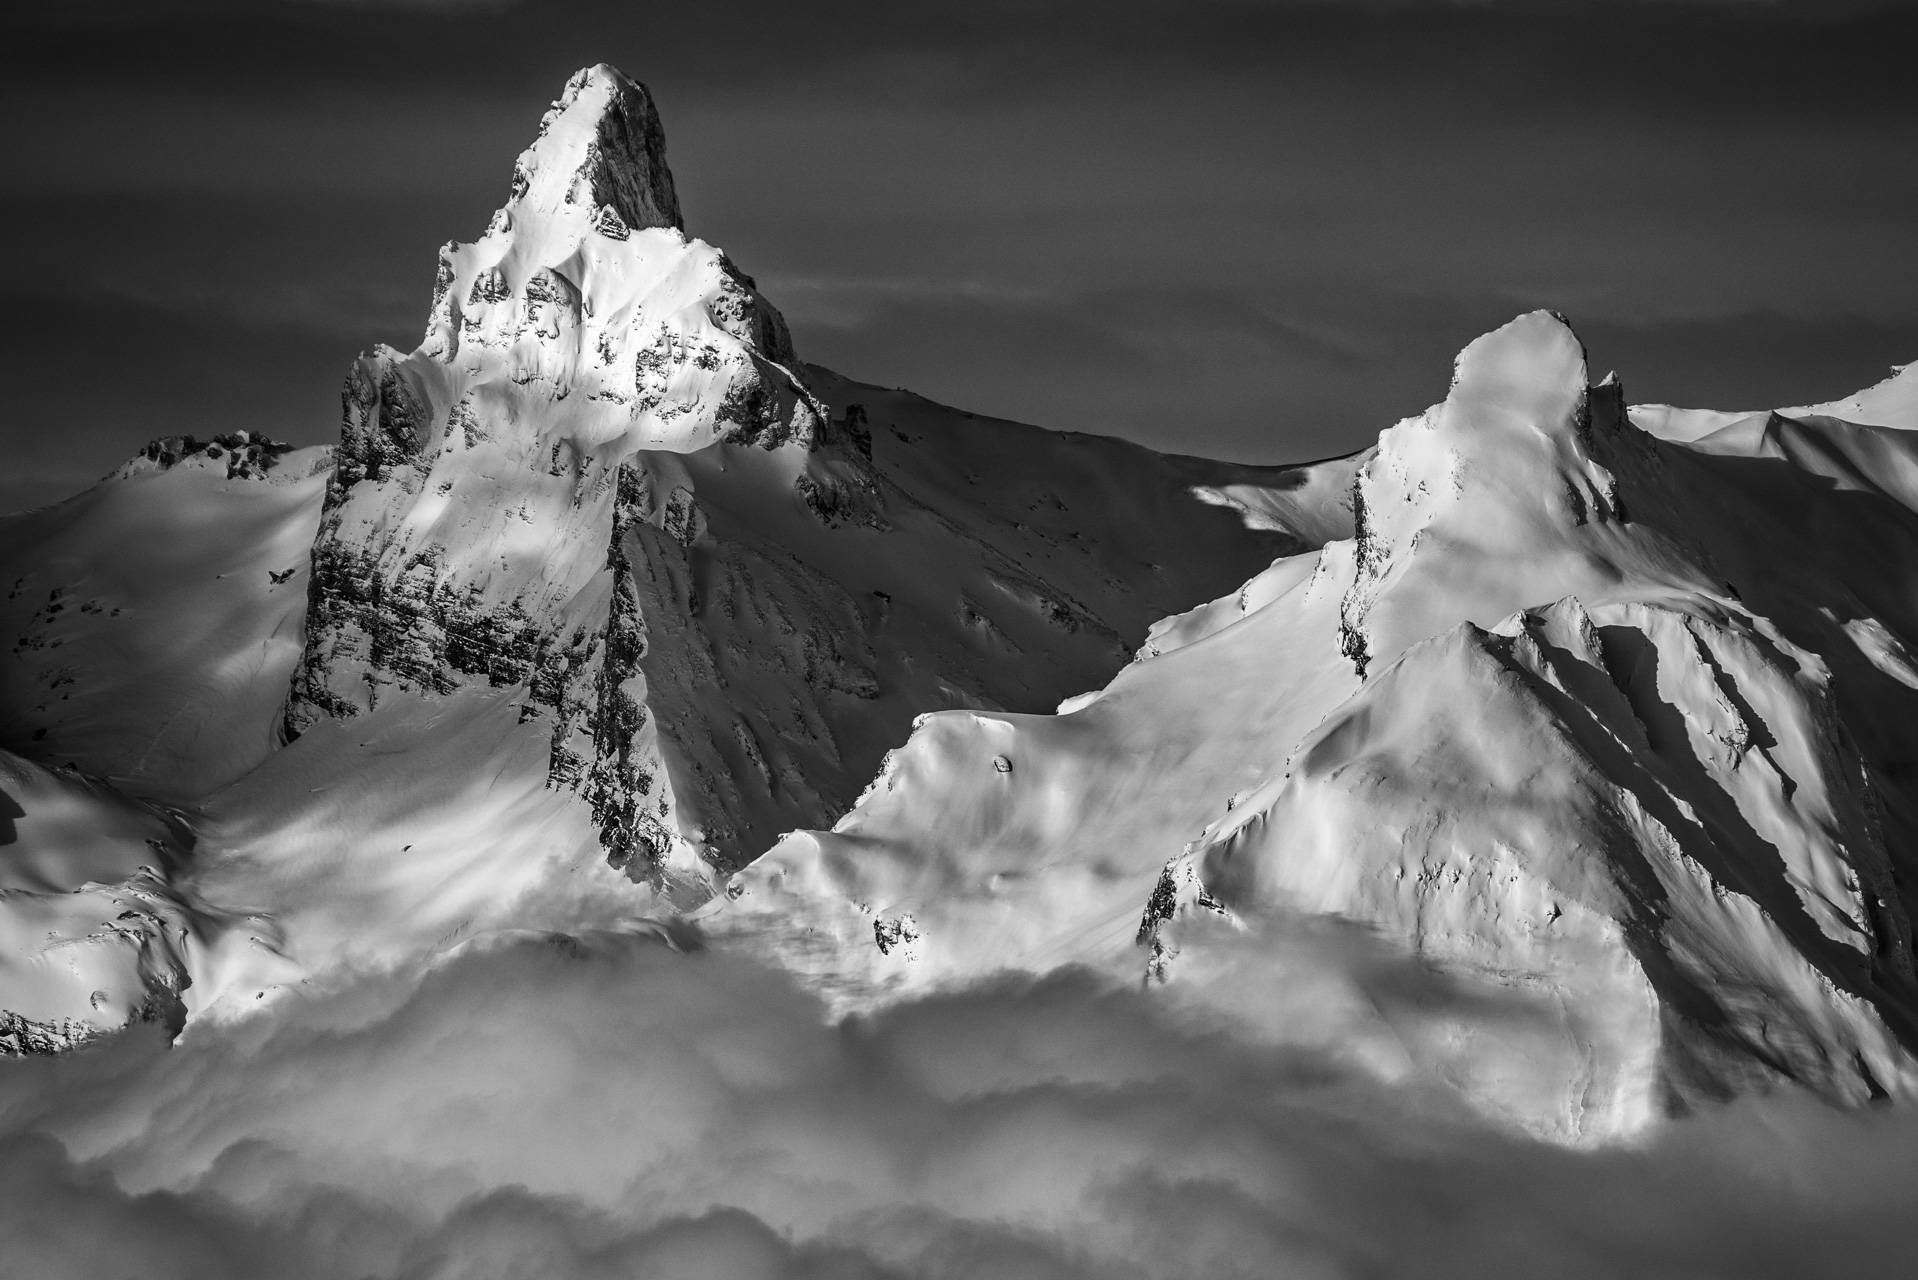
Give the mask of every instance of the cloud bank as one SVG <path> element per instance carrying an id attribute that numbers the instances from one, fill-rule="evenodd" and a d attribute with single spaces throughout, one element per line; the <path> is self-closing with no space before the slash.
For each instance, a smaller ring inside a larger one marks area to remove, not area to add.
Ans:
<path id="1" fill-rule="evenodd" d="M 683 952 L 648 937 L 608 935 L 476 947 L 428 973 L 369 980 L 225 1026 L 196 1026 L 174 1049 L 137 1034 L 67 1060 L 12 1063 L 0 1075 L 0 1226 L 10 1265 L 32 1276 L 265 1277 L 1604 1275 L 1855 1275 L 1918 1244 L 1918 1132 L 1903 1114 L 1847 1116 L 1786 1095 L 1677 1122 L 1646 1147 L 1578 1153 L 1537 1144 L 1470 1120 L 1436 1079 L 1382 1085 L 1309 1037 L 1285 1043 L 1181 1004 L 1170 988 L 1146 993 L 1080 972 L 985 985 L 838 1021 L 789 978 L 724 947 Z"/>

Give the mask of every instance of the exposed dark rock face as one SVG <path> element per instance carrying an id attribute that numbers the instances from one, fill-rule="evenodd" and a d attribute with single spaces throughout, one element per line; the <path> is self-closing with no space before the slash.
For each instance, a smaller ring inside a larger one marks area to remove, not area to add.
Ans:
<path id="1" fill-rule="evenodd" d="M 598 74 L 610 73 L 615 90 L 607 107 L 599 116 L 596 131 L 582 169 L 589 176 L 593 205 L 618 217 L 617 225 L 626 232 L 653 227 L 681 228 L 683 224 L 672 176 L 665 159 L 665 136 L 657 111 L 645 87 L 612 69 L 602 67 L 579 71 L 568 83 L 558 105 L 563 113 Z"/>
<path id="2" fill-rule="evenodd" d="M 223 464 L 228 479 L 264 478 L 272 471 L 282 456 L 292 451 L 295 446 L 273 440 L 257 432 L 237 431 L 202 440 L 192 435 L 163 437 L 150 442 L 134 460 L 121 469 L 127 475 L 147 467 L 164 471 L 193 458 Z"/>
<path id="3" fill-rule="evenodd" d="M 670 811 L 664 796 L 653 797 L 658 769 L 640 758 L 635 745 L 649 713 L 641 699 L 646 685 L 639 665 L 647 650 L 647 637 L 625 548 L 628 531 L 639 518 L 642 493 L 635 467 L 621 464 L 607 562 L 612 578 L 606 625 L 596 673 L 590 727 L 593 756 L 583 775 L 584 789 L 610 865 L 656 867 L 670 845 L 672 834 L 664 822 Z"/>
<path id="4" fill-rule="evenodd" d="M 50 1056 L 81 1047 L 106 1033 L 83 1022 L 65 1018 L 35 1022 L 10 1011 L 0 1010 L 0 1057 Z"/>

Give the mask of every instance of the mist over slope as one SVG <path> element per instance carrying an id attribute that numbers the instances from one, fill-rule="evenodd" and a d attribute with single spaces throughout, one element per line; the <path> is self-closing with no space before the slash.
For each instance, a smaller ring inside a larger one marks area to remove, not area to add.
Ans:
<path id="1" fill-rule="evenodd" d="M 994 1277 L 1631 1275 L 1836 1277 L 1883 1269 L 1912 1248 L 1913 1125 L 1908 1112 L 1837 1113 L 1797 1096 L 1748 1101 L 1663 1129 L 1647 1143 L 1583 1153 L 1519 1138 L 1462 1114 L 1441 1079 L 1381 1084 L 1334 1042 L 1316 1043 L 1306 1021 L 1322 985 L 1301 988 L 1299 1033 L 1282 1043 L 1197 1017 L 1153 992 L 1072 970 L 905 1000 L 871 1016 L 838 1023 L 791 978 L 721 947 L 681 955 L 654 939 L 600 936 L 469 950 L 426 975 L 388 974 L 239 1023 L 194 1025 L 170 1052 L 147 1030 L 71 1057 L 11 1063 L 0 1075 L 0 1225 L 11 1265 L 36 1276 L 265 1277 Z M 1368 969 L 1377 992 L 1443 997 L 1413 966 L 1374 954 Z M 1311 977 L 1315 955 L 1365 961 L 1363 943 L 1318 937 L 1297 931 L 1290 974 Z"/>
<path id="2" fill-rule="evenodd" d="M 574 76 L 514 170 L 510 197 L 478 242 L 446 246 L 422 346 L 369 352 L 347 374 L 339 448 L 295 451 L 247 433 L 161 441 L 83 495 L 0 523 L 0 1046 L 47 1062 L 7 1064 L 0 1105 L 20 1179 L 169 1258 L 301 1256 L 237 1274 L 591 1274 L 712 1267 L 724 1274 L 1241 1271 L 1272 1255 L 1333 1271 L 1391 1262 L 1353 1247 L 1363 1213 L 1316 1239 L 1309 1182 L 1350 1137 L 1360 1194 L 1431 1195 L 1418 1151 L 1451 1153 L 1481 1172 L 1514 1157 L 1576 1186 L 1616 1176 L 1531 1143 L 1685 1152 L 1665 1121 L 1758 1095 L 1825 1143 L 1816 1103 L 1857 1108 L 1918 1091 L 1918 738 L 1918 366 L 1831 404 L 1753 413 L 1631 406 L 1555 313 L 1525 314 L 1466 348 L 1443 399 L 1348 459 L 1248 468 L 982 418 L 805 364 L 753 279 L 682 227 L 659 120 L 644 87 L 603 65 Z M 65 1227 L 34 1230 L 54 1261 L 80 1246 Z M 1617 1264 L 1547 1237 L 1567 1266 Z"/>

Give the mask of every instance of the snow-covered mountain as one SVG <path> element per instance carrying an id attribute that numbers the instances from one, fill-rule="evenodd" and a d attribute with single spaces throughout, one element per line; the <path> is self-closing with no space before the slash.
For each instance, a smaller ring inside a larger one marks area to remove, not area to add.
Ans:
<path id="1" fill-rule="evenodd" d="M 657 117 L 643 87 L 602 66 L 575 76 L 515 168 L 511 197 L 478 243 L 444 249 L 426 339 L 412 355 L 376 349 L 348 373 L 340 448 L 294 452 L 248 436 L 162 441 L 85 495 L 0 523 L 1 617 L 19 639 L 0 664 L 0 744 L 146 803 L 192 846 L 156 876 L 195 905 L 167 926 L 167 988 L 197 1010 L 340 965 L 383 962 L 505 926 L 558 928 L 692 905 L 788 830 L 828 825 L 847 809 L 920 713 L 957 707 L 1039 711 L 1109 680 L 1159 617 L 1231 587 L 1272 560 L 1349 529 L 1349 464 L 1287 469 L 1234 466 L 977 417 L 801 364 L 777 312 L 718 250 L 682 232 Z M 19 963 L 54 967 L 107 946 L 90 922 L 20 936 Z M 79 996 L 20 1016 L 85 1030 L 119 1025 L 137 1006 L 92 1007 Z"/>
<path id="2" fill-rule="evenodd" d="M 656 111 L 642 87 L 603 66 L 576 75 L 516 167 L 511 197 L 479 242 L 444 249 L 425 342 L 363 356 L 348 376 L 339 449 L 292 451 L 248 435 L 164 441 L 80 497 L 0 522 L 0 618 L 16 641 L 0 661 L 0 787 L 12 801 L 0 914 L 0 1044 L 44 1051 L 141 1018 L 236 1017 L 277 991 L 448 950 L 489 932 L 581 929 L 661 915 L 801 973 L 847 1008 L 1011 972 L 1102 968 L 1282 1039 L 1311 1021 L 1380 1075 L 1435 1072 L 1491 1113 L 1572 1142 L 1626 1133 L 1671 1110 L 1788 1079 L 1847 1102 L 1918 1091 L 1918 993 L 1910 929 L 1918 887 L 1918 365 L 1850 399 L 1768 413 L 1630 407 L 1555 314 L 1527 314 L 1466 348 L 1445 399 L 1352 457 L 1291 468 L 1238 467 L 977 417 L 802 363 L 776 309 L 721 252 L 683 232 Z"/>
<path id="3" fill-rule="evenodd" d="M 959 711 L 925 719 L 862 804 L 830 830 L 795 834 L 732 882 L 733 909 L 714 924 L 764 943 L 855 1001 L 1004 968 L 1046 969 L 1068 961 L 1131 968 L 1148 981 L 1195 984 L 1229 1007 L 1253 1006 L 1245 943 L 1320 917 L 1354 923 L 1466 986 L 1534 994 L 1551 1033 L 1510 1036 L 1455 1009 L 1433 1018 L 1415 1006 L 1354 1010 L 1351 1039 L 1444 1071 L 1485 1104 L 1535 1128 L 1577 1140 L 1630 1130 L 1668 1107 L 1784 1077 L 1851 1100 L 1913 1091 L 1912 855 L 1912 579 L 1918 524 L 1905 474 L 1918 452 L 1910 427 L 1759 414 L 1682 444 L 1634 424 L 1615 380 L 1591 381 L 1579 342 L 1558 316 L 1528 314 L 1466 348 L 1444 402 L 1386 431 L 1356 477 L 1356 536 L 1281 560 L 1238 592 L 1156 627 L 1153 657 L 1122 672 L 1099 697 L 1055 718 Z M 1859 400 L 1896 406 L 1910 371 Z M 1640 418 L 1666 432 L 1686 415 L 1654 408 Z"/>

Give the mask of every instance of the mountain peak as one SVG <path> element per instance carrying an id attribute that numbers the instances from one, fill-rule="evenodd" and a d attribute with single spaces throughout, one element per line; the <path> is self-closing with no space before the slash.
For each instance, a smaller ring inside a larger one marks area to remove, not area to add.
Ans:
<path id="1" fill-rule="evenodd" d="M 679 821 L 681 799 L 702 785 L 667 769 L 638 661 L 647 648 L 637 574 L 652 571 L 635 539 L 662 535 L 676 556 L 698 539 L 702 519 L 684 456 L 725 441 L 771 451 L 798 444 L 771 467 L 803 502 L 829 487 L 809 471 L 826 412 L 791 370 L 796 361 L 783 319 L 716 247 L 684 235 L 656 109 L 643 86 L 603 64 L 574 74 L 516 165 L 513 194 L 478 241 L 443 248 L 428 332 L 413 354 L 382 347 L 356 363 L 344 387 L 342 439 L 314 546 L 306 644 L 283 722 L 290 736 L 323 721 L 368 716 L 413 696 L 453 698 L 468 686 L 538 685 L 516 723 L 544 719 L 545 787 L 581 797 L 612 865 L 674 892 L 703 892 L 703 857 L 720 839 L 720 819 Z"/>
<path id="2" fill-rule="evenodd" d="M 1525 434 L 1564 435 L 1574 422 L 1576 405 L 1584 396 L 1589 382 L 1585 349 L 1563 314 L 1548 310 L 1533 310 L 1469 343 L 1456 360 L 1448 423 L 1453 429 L 1515 431 Z"/>
<path id="3" fill-rule="evenodd" d="M 1474 341 L 1459 355 L 1446 400 L 1382 433 L 1377 453 L 1359 473 L 1355 493 L 1357 576 L 1343 603 L 1341 645 L 1361 674 L 1464 619 L 1488 626 L 1535 601 L 1575 594 L 1588 604 L 1609 599 L 1625 562 L 1637 565 L 1649 581 L 1667 559 L 1626 525 L 1663 484 L 1623 413 L 1621 389 L 1615 378 L 1591 385 L 1584 347 L 1563 316 L 1542 310 L 1527 313 Z M 1673 589 L 1712 590 L 1708 576 L 1692 576 Z"/>
<path id="4" fill-rule="evenodd" d="M 682 221 L 672 176 L 665 159 L 665 137 L 658 113 L 645 86 L 603 62 L 575 73 L 543 118 L 537 139 L 516 161 L 512 204 L 556 212 L 567 205 L 582 206 L 593 216 L 602 217 L 608 209 L 629 230 L 659 227 L 681 228 Z"/>

